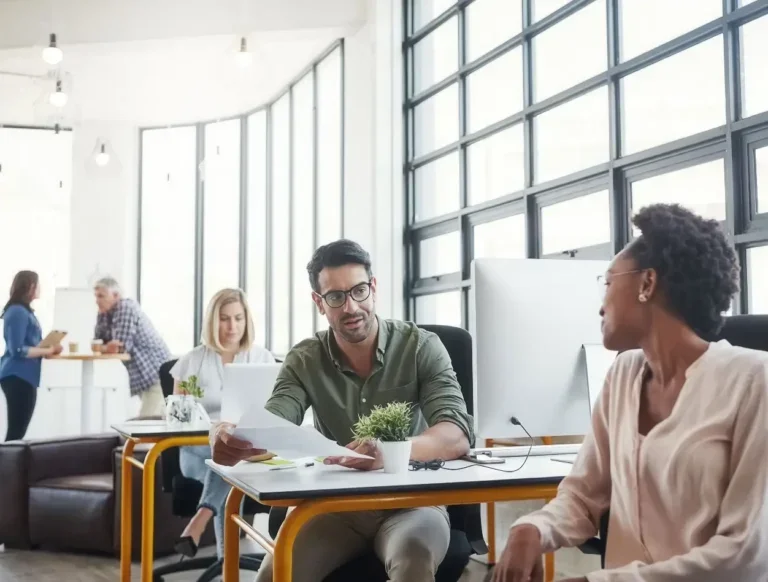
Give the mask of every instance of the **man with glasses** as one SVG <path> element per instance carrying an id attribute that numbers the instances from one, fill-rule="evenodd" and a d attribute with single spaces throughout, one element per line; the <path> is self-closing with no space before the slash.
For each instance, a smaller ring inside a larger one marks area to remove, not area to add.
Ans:
<path id="1" fill-rule="evenodd" d="M 414 403 L 412 461 L 453 460 L 467 453 L 473 440 L 472 424 L 449 357 L 438 337 L 407 322 L 382 319 L 376 316 L 376 285 L 368 253 L 351 240 L 340 240 L 318 248 L 307 267 L 314 303 L 328 321 L 329 329 L 299 343 L 288 353 L 266 409 L 299 425 L 308 407 L 312 406 L 316 428 L 326 436 L 373 459 L 343 457 L 326 459 L 325 464 L 336 464 L 360 470 L 374 470 L 382 467 L 381 455 L 373 443 L 353 443 L 352 429 L 357 420 L 377 406 L 396 401 Z M 392 582 L 433 582 L 436 570 L 446 554 L 449 542 L 449 520 L 445 506 L 401 510 L 373 511 L 319 515 L 304 526 L 294 545 L 293 581 L 298 582 L 320 581 L 343 564 L 372 549 L 382 561 Z M 229 466 L 260 452 L 249 444 L 231 436 L 225 424 L 212 429 L 213 461 Z M 272 581 L 271 558 L 266 559 L 258 573 L 257 582 Z"/>

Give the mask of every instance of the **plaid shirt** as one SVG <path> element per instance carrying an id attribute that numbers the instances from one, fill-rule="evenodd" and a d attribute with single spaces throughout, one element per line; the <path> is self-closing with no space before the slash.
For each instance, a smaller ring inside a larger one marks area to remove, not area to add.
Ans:
<path id="1" fill-rule="evenodd" d="M 159 368 L 165 362 L 171 359 L 170 351 L 137 302 L 131 299 L 121 298 L 108 313 L 99 313 L 97 320 L 94 337 L 103 340 L 105 344 L 113 340 L 122 342 L 124 351 L 131 356 L 131 360 L 125 363 L 128 372 L 131 395 L 140 394 L 159 382 Z"/>

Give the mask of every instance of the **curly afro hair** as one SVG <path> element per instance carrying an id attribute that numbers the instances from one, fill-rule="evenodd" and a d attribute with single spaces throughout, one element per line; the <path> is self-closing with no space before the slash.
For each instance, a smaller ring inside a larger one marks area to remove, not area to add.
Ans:
<path id="1" fill-rule="evenodd" d="M 632 221 L 642 234 L 630 244 L 627 251 L 641 269 L 654 269 L 658 277 L 658 284 L 668 303 L 668 307 L 700 336 L 711 340 L 721 329 L 724 321 L 722 313 L 728 310 L 733 297 L 739 290 L 739 266 L 736 253 L 717 221 L 705 219 L 676 204 L 655 204 L 642 208 L 634 217 Z"/>

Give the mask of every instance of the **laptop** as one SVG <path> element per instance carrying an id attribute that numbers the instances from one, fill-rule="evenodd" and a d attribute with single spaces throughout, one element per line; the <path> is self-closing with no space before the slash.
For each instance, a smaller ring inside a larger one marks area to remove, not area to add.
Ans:
<path id="1" fill-rule="evenodd" d="M 278 373 L 282 365 L 278 363 L 233 363 L 225 365 L 222 395 L 221 420 L 234 423 L 238 423 L 245 411 L 252 407 L 257 406 L 263 408 L 272 393 Z"/>

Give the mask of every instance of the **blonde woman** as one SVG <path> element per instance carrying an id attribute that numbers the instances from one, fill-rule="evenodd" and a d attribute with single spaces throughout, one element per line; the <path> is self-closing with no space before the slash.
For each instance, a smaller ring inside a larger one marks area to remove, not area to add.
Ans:
<path id="1" fill-rule="evenodd" d="M 175 380 L 174 393 L 179 393 L 179 382 L 186 380 L 191 376 L 197 376 L 199 385 L 204 389 L 204 395 L 201 401 L 212 421 L 217 421 L 220 415 L 224 365 L 230 363 L 274 363 L 273 355 L 263 348 L 253 345 L 254 325 L 244 292 L 238 289 L 223 289 L 214 295 L 207 308 L 202 335 L 202 344 L 178 360 L 170 372 Z M 190 558 L 196 554 L 199 541 L 209 521 L 213 518 L 218 552 L 221 557 L 223 537 L 223 509 L 230 487 L 220 478 L 207 468 L 204 461 L 211 458 L 211 448 L 207 445 L 180 448 L 181 473 L 186 477 L 201 481 L 204 486 L 197 513 L 190 521 L 175 546 L 176 551 Z"/>

